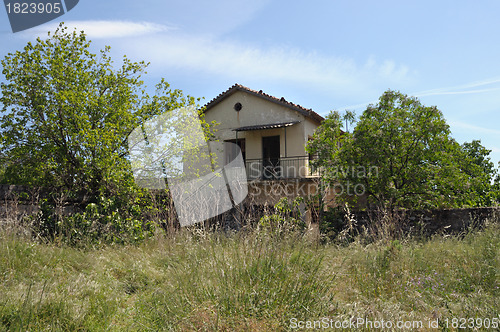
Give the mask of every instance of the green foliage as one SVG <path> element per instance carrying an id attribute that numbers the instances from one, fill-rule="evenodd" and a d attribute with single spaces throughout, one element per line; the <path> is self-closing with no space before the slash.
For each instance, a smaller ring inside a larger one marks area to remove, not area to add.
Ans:
<path id="1" fill-rule="evenodd" d="M 126 213 L 120 210 L 119 204 L 116 200 L 112 199 L 101 198 L 101 202 L 87 205 L 84 212 L 74 214 L 64 218 L 60 226 L 64 235 L 65 229 L 70 233 L 62 238 L 66 241 L 70 241 L 70 243 L 80 243 L 85 241 L 122 243 L 129 242 L 137 242 L 143 240 L 147 235 L 152 236 L 154 228 L 150 221 L 142 221 L 140 211 L 132 209 L 127 209 Z"/>
<path id="2" fill-rule="evenodd" d="M 134 63 L 125 58 L 121 69 L 114 71 L 108 49 L 101 51 L 100 57 L 89 52 L 90 44 L 84 34 L 69 33 L 61 26 L 52 36 L 45 40 L 38 38 L 35 44 L 29 42 L 22 52 L 7 55 L 2 61 L 3 70 L 7 83 L 1 83 L 3 109 L 1 142 L 11 162 L 8 166 L 6 177 L 10 182 L 69 188 L 85 188 L 93 193 L 101 189 L 102 184 L 108 182 L 115 172 L 123 171 L 126 162 L 118 157 L 127 151 L 122 139 L 140 122 L 140 88 L 142 84 L 139 78 L 146 65 L 142 63 Z"/>
<path id="3" fill-rule="evenodd" d="M 182 91 L 172 89 L 163 78 L 157 86 L 156 94 L 151 96 L 146 93 L 141 78 L 147 66 L 145 62 L 132 62 L 124 55 L 121 65 L 114 63 L 109 55 L 111 48 L 107 47 L 98 54 L 91 53 L 91 44 L 84 33 L 70 32 L 62 23 L 57 30 L 45 39 L 39 38 L 33 43 L 29 42 L 22 51 L 10 53 L 1 61 L 5 80 L 1 83 L 0 110 L 0 183 L 21 184 L 33 187 L 41 187 L 55 195 L 83 198 L 78 207 L 81 211 L 71 216 L 59 216 L 56 202 L 51 199 L 44 203 L 38 219 L 39 231 L 45 239 L 60 236 L 69 236 L 68 241 L 73 242 L 92 233 L 91 238 L 104 236 L 103 229 L 113 230 L 104 238 L 121 238 L 126 231 L 131 239 L 143 239 L 150 231 L 143 218 L 148 211 L 136 211 L 140 206 L 135 202 L 142 197 L 132 176 L 127 139 L 132 132 L 153 117 L 184 106 L 196 106 L 196 100 L 192 97 L 183 95 Z M 202 122 L 204 130 L 208 134 L 208 124 Z"/>
<path id="4" fill-rule="evenodd" d="M 339 154 L 341 147 L 345 141 L 349 139 L 351 135 L 341 130 L 344 122 L 351 124 L 356 120 L 353 112 L 347 111 L 342 115 L 337 111 L 333 111 L 327 115 L 321 126 L 317 128 L 313 135 L 313 139 L 309 141 L 306 147 L 307 152 L 315 156 L 313 163 L 313 167 L 322 167 L 325 172 L 329 171 L 331 167 L 335 167 L 339 162 Z"/>
<path id="5" fill-rule="evenodd" d="M 339 208 L 330 208 L 324 213 L 323 217 L 319 222 L 319 230 L 322 235 L 327 239 L 335 239 L 340 232 L 346 227 L 347 222 L 346 218 L 345 211 Z"/>
<path id="6" fill-rule="evenodd" d="M 435 107 L 423 106 L 418 99 L 390 90 L 383 93 L 377 105 L 369 105 L 360 118 L 352 134 L 341 132 L 342 118 L 338 112 L 332 112 L 316 133 L 313 140 L 308 146 L 308 152 L 318 154 L 317 166 L 323 168 L 323 179 L 332 185 L 340 185 L 345 194 L 339 198 L 348 201 L 364 195 L 367 199 L 367 206 L 391 209 L 395 207 L 412 208 L 429 208 L 490 205 L 494 201 L 490 191 L 495 170 L 488 157 L 489 152 L 476 141 L 460 146 L 451 136 L 449 128 L 441 112 Z M 353 119 L 347 113 L 344 118 Z"/>
<path id="7" fill-rule="evenodd" d="M 500 205 L 500 172 L 497 172 L 494 182 L 492 186 L 492 191 L 494 198 L 495 196 L 496 204 L 499 205 Z M 500 167 L 500 161 L 499 163 L 499 169 Z"/>
<path id="8" fill-rule="evenodd" d="M 147 65 L 143 62 L 132 62 L 126 56 L 117 70 L 109 55 L 109 46 L 98 55 L 91 53 L 91 45 L 84 33 L 67 32 L 67 28 L 62 25 L 47 39 L 38 38 L 36 43 L 28 43 L 24 50 L 9 54 L 2 60 L 3 72 L 7 83 L 1 83 L 2 95 L 0 99 L 3 106 L 1 122 L 0 143 L 8 162 L 3 180 L 9 183 L 24 184 L 72 190 L 84 190 L 92 195 L 107 191 L 112 191 L 121 178 L 131 170 L 125 157 L 128 153 L 127 136 L 138 126 L 149 118 L 167 111 L 172 108 L 194 103 L 193 97 L 184 97 L 180 90 L 171 90 L 164 80 L 158 85 L 160 96 L 149 97 L 144 91 L 141 77 Z"/>
<path id="9" fill-rule="evenodd" d="M 258 223 L 259 227 L 268 231 L 272 234 L 279 236 L 283 236 L 288 234 L 291 232 L 302 232 L 307 228 L 301 212 L 301 205 L 305 203 L 303 197 L 297 197 L 290 203 L 287 197 L 282 197 L 274 207 L 276 212 L 272 214 L 263 216 Z"/>
<path id="10" fill-rule="evenodd" d="M 461 154 L 458 159 L 461 170 L 466 177 L 467 182 L 465 191 L 461 197 L 462 205 L 467 206 L 490 206 L 494 205 L 498 198 L 494 183 L 495 177 L 498 173 L 493 162 L 492 163 L 489 155 L 491 151 L 482 146 L 480 140 L 474 140 L 470 143 L 466 142 L 461 145 Z"/>
<path id="11" fill-rule="evenodd" d="M 144 216 L 146 212 L 153 210 L 150 197 L 145 193 L 136 193 L 136 198 L 132 205 L 128 199 L 124 201 L 118 196 L 108 198 L 101 196 L 98 202 L 88 204 L 80 211 L 71 211 L 77 208 L 70 205 L 69 211 L 47 199 L 43 199 L 40 204 L 40 211 L 32 219 L 32 231 L 42 239 L 75 246 L 88 246 L 113 243 L 137 243 L 153 235 L 155 223 Z"/>
<path id="12" fill-rule="evenodd" d="M 460 183 L 457 170 L 453 161 L 453 150 L 457 144 L 450 136 L 449 128 L 437 107 L 425 107 L 417 99 L 392 91 L 387 91 L 380 99 L 379 104 L 368 106 L 353 132 L 353 138 L 346 143 L 342 152 L 342 160 L 345 166 L 369 168 L 374 165 L 378 170 L 377 176 L 358 177 L 357 173 L 348 172 L 345 180 L 352 181 L 352 185 L 360 183 L 364 186 L 371 202 L 382 206 L 425 207 L 453 205 L 453 188 Z"/>

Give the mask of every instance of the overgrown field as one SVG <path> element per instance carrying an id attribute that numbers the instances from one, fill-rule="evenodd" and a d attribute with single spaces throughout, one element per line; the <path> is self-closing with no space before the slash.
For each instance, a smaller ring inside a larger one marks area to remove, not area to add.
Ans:
<path id="1" fill-rule="evenodd" d="M 252 230 L 229 236 L 221 233 L 210 233 L 199 230 L 184 230 L 170 236 L 160 235 L 137 246 L 111 246 L 81 249 L 34 242 L 11 230 L 2 232 L 0 240 L 0 330 L 63 330 L 67 331 L 108 330 L 189 330 L 254 331 L 291 330 L 308 322 L 336 324 L 364 320 L 367 324 L 356 326 L 365 331 L 368 323 L 422 322 L 422 326 L 413 325 L 410 330 L 430 330 L 428 323 L 438 320 L 440 330 L 454 330 L 453 319 L 475 318 L 475 327 L 479 327 L 479 319 L 492 324 L 500 319 L 500 229 L 498 225 L 489 225 L 486 229 L 457 237 L 436 237 L 430 240 L 379 241 L 368 245 L 359 240 L 348 245 L 324 244 L 307 235 L 291 234 L 277 236 L 266 231 Z"/>

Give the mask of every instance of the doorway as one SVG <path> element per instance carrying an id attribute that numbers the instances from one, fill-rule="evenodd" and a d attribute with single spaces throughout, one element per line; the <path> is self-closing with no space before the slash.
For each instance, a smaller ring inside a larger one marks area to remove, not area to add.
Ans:
<path id="1" fill-rule="evenodd" d="M 262 146 L 263 168 L 263 179 L 273 179 L 281 177 L 280 158 L 280 136 L 278 135 L 276 136 L 262 137 Z"/>

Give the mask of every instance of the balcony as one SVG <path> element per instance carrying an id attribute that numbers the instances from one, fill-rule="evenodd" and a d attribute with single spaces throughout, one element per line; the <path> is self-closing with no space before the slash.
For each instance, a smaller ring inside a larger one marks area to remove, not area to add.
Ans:
<path id="1" fill-rule="evenodd" d="M 319 173 L 318 170 L 314 170 L 310 163 L 311 159 L 307 156 L 297 156 L 299 157 L 294 157 L 258 159 L 247 159 L 245 162 L 246 171 L 248 180 L 266 180 L 287 179 L 308 178 L 319 177 Z"/>

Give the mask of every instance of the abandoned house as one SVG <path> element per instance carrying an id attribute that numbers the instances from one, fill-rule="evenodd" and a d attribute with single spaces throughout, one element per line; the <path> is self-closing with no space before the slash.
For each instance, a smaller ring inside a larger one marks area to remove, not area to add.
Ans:
<path id="1" fill-rule="evenodd" d="M 307 153 L 305 147 L 324 118 L 312 110 L 293 103 L 283 98 L 277 98 L 260 91 L 253 90 L 239 84 L 235 84 L 212 100 L 205 107 L 205 120 L 209 123 L 213 121 L 217 122 L 215 134 L 220 141 L 227 142 L 231 146 L 238 146 L 241 150 L 245 166 L 248 183 L 248 195 L 254 204 L 274 204 L 282 197 L 308 196 L 315 193 L 317 189 L 319 174 L 311 165 L 312 156 Z M 224 150 L 223 160 L 227 163 L 234 159 L 238 149 L 228 148 Z"/>

